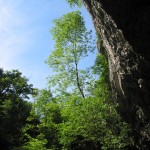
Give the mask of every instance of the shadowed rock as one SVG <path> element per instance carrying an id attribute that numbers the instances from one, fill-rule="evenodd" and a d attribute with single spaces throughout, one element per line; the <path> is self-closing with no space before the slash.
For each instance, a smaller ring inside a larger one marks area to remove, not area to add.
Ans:
<path id="1" fill-rule="evenodd" d="M 99 37 L 98 45 L 102 45 L 102 49 L 105 48 L 107 55 L 109 63 L 110 81 L 112 88 L 114 100 L 116 100 L 119 104 L 119 110 L 122 116 L 125 120 L 131 124 L 134 130 L 134 134 L 137 141 L 137 147 L 144 148 L 148 147 L 150 142 L 150 1 L 146 0 L 83 0 L 86 7 L 90 13 L 92 17 L 95 28 Z"/>

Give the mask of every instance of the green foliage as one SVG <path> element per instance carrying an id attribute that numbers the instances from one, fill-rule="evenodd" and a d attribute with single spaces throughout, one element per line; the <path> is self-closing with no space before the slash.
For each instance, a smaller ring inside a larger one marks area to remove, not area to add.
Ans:
<path id="1" fill-rule="evenodd" d="M 22 73 L 16 70 L 8 71 L 4 72 L 1 68 L 0 87 L 0 99 L 2 100 L 1 103 L 4 100 L 11 98 L 10 97 L 14 99 L 18 98 L 25 99 L 29 99 L 28 95 L 33 93 L 32 92 L 33 88 L 32 87 L 33 85 L 27 83 L 28 81 L 28 79 L 24 77 L 20 76 L 22 75 Z"/>
<path id="2" fill-rule="evenodd" d="M 84 98 L 84 99 L 78 94 L 71 93 L 65 94 L 65 101 L 60 101 L 58 97 L 53 97 L 50 91 L 44 90 L 38 91 L 36 96 L 34 97 L 35 101 L 33 105 L 32 117 L 28 119 L 29 123 L 24 129 L 27 140 L 25 145 L 21 147 L 24 150 L 33 149 L 33 150 L 39 147 L 44 150 L 45 149 L 62 149 L 66 150 L 71 149 L 77 150 L 82 149 L 91 149 L 100 150 L 98 149 L 107 150 L 122 150 L 129 149 L 132 145 L 132 137 L 130 137 L 130 129 L 127 123 L 123 122 L 123 121 L 117 112 L 117 105 L 111 102 L 111 95 L 109 86 L 108 73 L 108 65 L 107 61 L 104 56 L 98 54 L 96 59 L 95 64 L 92 68 L 94 74 L 100 74 L 100 77 L 94 83 L 94 89 L 92 92 L 93 94 Z M 30 122 L 38 116 L 39 121 L 38 123 Z M 42 139 L 38 138 L 42 135 Z"/>
<path id="3" fill-rule="evenodd" d="M 18 149 L 19 150 L 47 150 L 45 147 L 46 143 L 47 145 L 47 141 L 48 140 L 44 139 L 44 135 L 41 134 L 39 135 L 35 138 L 33 138 L 29 137 L 29 142 L 28 142 L 23 146 Z"/>
<path id="4" fill-rule="evenodd" d="M 80 7 L 82 6 L 82 0 L 68 0 L 66 1 L 70 4 L 71 8 L 72 6 L 76 6 L 76 5 Z"/>
<path id="5" fill-rule="evenodd" d="M 128 125 L 124 122 L 122 120 L 117 112 L 116 105 L 111 103 L 111 98 L 108 86 L 108 82 L 106 80 L 106 69 L 108 73 L 106 59 L 102 56 L 98 54 L 94 72 L 99 68 L 101 71 L 100 79 L 96 83 L 93 97 L 88 96 L 86 99 L 82 99 L 79 97 L 74 96 L 66 103 L 64 108 L 62 114 L 64 121 L 61 125 L 60 132 L 61 136 L 60 141 L 64 146 L 65 149 L 100 149 L 107 150 L 109 149 L 114 150 L 118 150 L 125 149 L 131 145 L 132 145 L 132 138 L 129 138 L 130 129 Z M 101 65 L 97 62 L 101 62 Z"/>
<path id="6" fill-rule="evenodd" d="M 42 144 L 41 147 L 41 149 L 57 149 L 62 146 L 59 143 L 59 135 L 58 131 L 59 125 L 62 121 L 60 110 L 60 105 L 56 103 L 56 99 L 52 97 L 52 95 L 50 91 L 44 90 L 38 90 L 36 96 L 34 96 L 35 101 L 33 104 L 33 109 L 31 113 L 31 115 L 28 119 L 28 123 L 24 129 L 23 130 L 26 139 L 26 143 L 23 147 L 30 149 L 36 149 L 40 143 Z M 40 138 L 42 133 L 44 141 L 40 139 L 39 138 L 40 135 Z M 46 139 L 46 143 L 45 141 Z"/>
<path id="7" fill-rule="evenodd" d="M 22 133 L 21 129 L 25 126 L 27 117 L 30 115 L 31 105 L 29 102 L 23 100 L 29 99 L 28 95 L 33 93 L 32 92 L 32 86 L 27 83 L 28 80 L 24 77 L 22 77 L 20 72 L 16 70 L 8 71 L 4 71 L 0 68 L 0 146 L 2 150 L 5 149 L 11 149 L 18 146 L 22 144 L 22 139 L 21 141 Z"/>
<path id="8" fill-rule="evenodd" d="M 63 112 L 63 116 L 67 117 L 67 121 L 63 123 L 60 129 L 61 134 L 61 138 L 60 140 L 66 149 L 72 149 L 77 146 L 80 150 L 84 145 L 84 149 L 88 148 L 88 144 L 85 143 L 92 143 L 93 147 L 100 149 L 110 149 L 115 150 L 124 148 L 130 144 L 130 139 L 128 139 L 128 132 L 129 130 L 128 125 L 121 121 L 121 119 L 117 113 L 114 106 L 104 103 L 103 100 L 89 97 L 85 100 L 78 101 L 78 105 L 77 106 L 73 98 L 71 105 L 70 103 Z"/>
<path id="9" fill-rule="evenodd" d="M 97 97 L 104 97 L 107 101 L 112 98 L 110 98 L 111 92 L 109 84 L 109 78 L 108 67 L 108 63 L 104 55 L 99 54 L 98 53 L 95 61 L 95 65 L 92 67 L 93 73 L 93 74 L 97 74 L 98 75 L 99 73 L 99 78 L 96 82 L 95 80 L 95 84 L 93 94 Z M 113 101 L 111 100 L 110 100 L 111 102 Z"/>
<path id="10" fill-rule="evenodd" d="M 53 69 L 53 71 L 57 73 L 53 76 L 49 77 L 49 85 L 54 88 L 61 93 L 61 95 L 66 92 L 74 91 L 72 92 L 77 93 L 82 96 L 81 97 L 85 98 L 85 91 L 86 81 L 88 81 L 91 75 L 88 71 L 89 70 L 84 70 L 79 67 L 80 62 L 83 58 L 87 57 L 89 53 L 94 51 L 95 47 L 93 44 L 94 41 L 92 39 L 91 31 L 87 31 L 85 27 L 85 23 L 79 11 L 75 11 L 77 12 L 72 12 L 67 14 L 60 18 L 54 21 L 55 26 L 52 28 L 51 32 L 55 41 L 55 50 L 53 51 L 52 52 L 47 61 L 48 65 Z"/>
<path id="11" fill-rule="evenodd" d="M 59 104 L 57 103 L 55 98 L 53 98 L 51 92 L 46 90 L 42 90 L 38 92 L 40 93 L 39 94 L 36 98 L 35 96 L 35 102 L 34 107 L 36 114 L 39 116 L 41 124 L 38 126 L 40 133 L 44 134 L 47 141 L 46 147 L 52 149 L 56 149 L 60 147 L 59 140 L 58 142 L 59 136 L 58 138 L 59 134 L 58 131 L 59 125 L 62 121 L 61 114 L 61 109 Z"/>
<path id="12" fill-rule="evenodd" d="M 38 95 L 33 98 L 35 99 L 34 106 L 35 112 L 37 116 L 39 116 L 41 122 L 45 124 L 46 125 L 51 123 L 58 124 L 61 122 L 60 108 L 58 104 L 55 102 L 55 98 L 53 98 L 51 92 L 46 90 L 39 90 Z"/>

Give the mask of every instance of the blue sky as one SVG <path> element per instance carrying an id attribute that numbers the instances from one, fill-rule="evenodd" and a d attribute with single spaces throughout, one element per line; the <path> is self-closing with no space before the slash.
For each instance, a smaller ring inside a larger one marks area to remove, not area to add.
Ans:
<path id="1" fill-rule="evenodd" d="M 49 31 L 52 26 L 52 21 L 62 16 L 62 15 L 72 11 L 72 10 L 66 2 L 65 0 L 0 0 L 0 59 L 0 65 L 4 70 L 8 70 L 17 69 L 22 72 L 24 76 L 26 76 L 33 85 L 38 88 L 45 88 L 47 82 L 46 77 L 52 74 L 47 64 L 43 63 L 48 57 L 50 53 L 54 46 L 54 42 L 49 32 Z M 88 29 L 93 29 L 92 21 L 90 16 L 85 8 L 82 8 L 81 11 L 86 23 Z M 93 61 L 94 57 L 92 56 L 86 60 L 86 64 Z"/>

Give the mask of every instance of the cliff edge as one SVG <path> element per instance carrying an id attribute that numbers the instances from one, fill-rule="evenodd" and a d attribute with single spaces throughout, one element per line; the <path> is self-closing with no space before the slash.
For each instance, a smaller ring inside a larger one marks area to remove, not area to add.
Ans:
<path id="1" fill-rule="evenodd" d="M 150 1 L 146 0 L 114 0 L 116 1 L 108 0 L 83 0 L 86 7 L 90 13 L 92 17 L 94 25 L 98 35 L 98 43 L 101 53 L 106 53 L 101 50 L 105 49 L 109 64 L 110 81 L 113 93 L 114 100 L 116 100 L 119 104 L 119 110 L 123 118 L 132 125 L 133 130 L 137 144 L 138 149 L 149 147 L 150 139 Z"/>

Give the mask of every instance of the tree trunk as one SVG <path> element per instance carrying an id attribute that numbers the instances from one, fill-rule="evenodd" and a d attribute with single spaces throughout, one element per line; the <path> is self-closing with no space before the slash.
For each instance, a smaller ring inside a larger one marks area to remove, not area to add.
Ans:
<path id="1" fill-rule="evenodd" d="M 109 63 L 110 82 L 112 89 L 114 98 L 119 104 L 120 113 L 124 119 L 132 125 L 136 139 L 137 139 L 137 143 L 141 143 L 140 147 L 144 148 L 150 141 L 150 49 L 150 20 L 150 3 L 145 0 L 114 0 L 116 1 L 108 0 L 83 0 L 85 6 L 90 13 L 92 17 L 95 28 L 103 44 L 102 47 L 105 47 Z M 97 42 L 100 43 L 100 41 Z"/>

